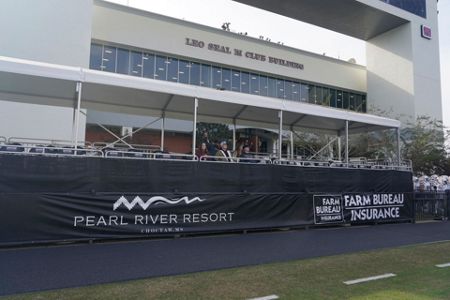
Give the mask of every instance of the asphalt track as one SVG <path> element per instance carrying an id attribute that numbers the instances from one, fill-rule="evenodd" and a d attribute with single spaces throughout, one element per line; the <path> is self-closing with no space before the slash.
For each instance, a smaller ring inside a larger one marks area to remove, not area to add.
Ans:
<path id="1" fill-rule="evenodd" d="M 130 241 L 96 244 L 84 244 L 0 250 L 0 295 L 14 294 L 34 291 L 64 288 L 153 277 L 179 274 L 266 263 L 292 260 L 413 244 L 450 240 L 450 222 L 434 222 L 419 224 L 399 224 L 358 227 L 349 227 L 243 234 L 158 240 Z"/>

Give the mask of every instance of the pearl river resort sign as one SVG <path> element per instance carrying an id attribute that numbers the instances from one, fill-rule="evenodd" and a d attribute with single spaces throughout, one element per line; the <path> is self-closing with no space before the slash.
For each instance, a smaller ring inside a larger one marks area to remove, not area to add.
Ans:
<path id="1" fill-rule="evenodd" d="M 219 52 L 228 55 L 232 55 L 242 57 L 249 59 L 287 67 L 297 69 L 304 70 L 304 65 L 299 63 L 275 57 L 253 52 L 240 49 L 232 48 L 228 46 L 223 45 L 214 43 L 209 43 L 199 40 L 189 38 L 185 38 L 185 45 L 189 46 L 202 49 L 206 49 L 210 51 Z"/>

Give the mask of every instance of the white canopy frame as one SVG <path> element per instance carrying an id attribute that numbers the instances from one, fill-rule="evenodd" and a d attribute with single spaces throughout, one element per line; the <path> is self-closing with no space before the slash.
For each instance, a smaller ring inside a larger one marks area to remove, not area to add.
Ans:
<path id="1" fill-rule="evenodd" d="M 5 57 L 0 57 L 0 99 L 10 101 L 70 107 L 76 107 L 74 146 L 78 147 L 81 108 L 161 117 L 161 150 L 164 150 L 165 118 L 193 120 L 192 154 L 196 151 L 196 124 L 199 117 L 207 121 L 233 124 L 233 148 L 236 148 L 236 124 L 278 129 L 279 139 L 277 155 L 281 160 L 282 138 L 282 130 L 310 129 L 319 130 L 339 135 L 344 130 L 345 144 L 345 162 L 349 163 L 348 150 L 348 136 L 352 133 L 380 130 L 392 128 L 397 130 L 397 152 L 398 162 L 401 163 L 399 130 L 401 123 L 397 120 L 311 104 L 239 93 L 183 84 L 129 76 L 87 69 L 50 64 Z"/>

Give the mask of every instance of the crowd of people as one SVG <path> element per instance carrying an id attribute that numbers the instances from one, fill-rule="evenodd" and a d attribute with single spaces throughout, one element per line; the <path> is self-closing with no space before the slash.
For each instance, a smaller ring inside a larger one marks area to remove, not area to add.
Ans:
<path id="1" fill-rule="evenodd" d="M 431 175 L 433 176 L 424 176 L 418 177 L 414 176 L 413 178 L 414 188 L 415 191 L 428 192 L 441 192 L 450 191 L 450 176 L 444 175 L 440 176 L 436 175 Z"/>
<path id="2" fill-rule="evenodd" d="M 250 153 L 250 145 L 247 140 L 239 144 L 236 150 L 232 152 L 228 147 L 228 143 L 224 140 L 219 143 L 210 141 L 207 131 L 203 132 L 201 143 L 199 147 L 196 152 L 196 156 L 201 160 L 209 160 L 213 159 L 217 161 L 233 162 L 236 157 L 239 162 L 250 163 L 254 162 L 258 162 L 254 154 Z"/>

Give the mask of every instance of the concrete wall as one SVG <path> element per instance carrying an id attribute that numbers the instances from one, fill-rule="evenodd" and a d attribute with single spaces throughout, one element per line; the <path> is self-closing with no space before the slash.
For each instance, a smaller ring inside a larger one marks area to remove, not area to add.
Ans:
<path id="1" fill-rule="evenodd" d="M 94 15 L 92 33 L 92 38 L 97 40 L 132 46 L 137 48 L 163 52 L 236 67 L 289 77 L 362 92 L 366 92 L 366 72 L 364 67 L 330 58 L 240 35 L 216 29 L 126 7 L 100 1 L 94 1 Z M 247 51 L 304 64 L 304 70 L 295 69 L 245 57 Z M 227 54 L 208 50 L 208 43 L 212 43 L 228 47 L 233 53 L 233 49 L 239 49 L 243 51 L 243 56 L 237 56 L 233 54 Z M 186 38 L 202 41 L 206 44 L 204 48 L 193 47 L 186 44 Z"/>
<path id="2" fill-rule="evenodd" d="M 0 55 L 30 60 L 80 67 L 89 67 L 92 14 L 92 0 L 2 0 L 0 12 L 0 34 L 1 38 Z M 13 136 L 41 138 L 54 138 L 68 140 L 72 139 L 72 121 L 73 109 L 65 108 L 0 101 L 0 136 Z M 84 139 L 84 131 L 82 129 L 80 139 Z"/>
<path id="3" fill-rule="evenodd" d="M 367 82 L 368 102 L 377 109 L 373 113 L 384 112 L 391 112 L 391 117 L 399 117 L 404 124 L 413 121 L 417 116 L 426 115 L 442 121 L 442 107 L 440 73 L 439 48 L 437 17 L 437 0 L 427 0 L 427 19 L 420 17 L 379 1 L 369 0 L 358 0 L 402 17 L 411 22 L 367 41 Z M 426 25 L 432 29 L 432 40 L 421 38 L 421 25 Z"/>

